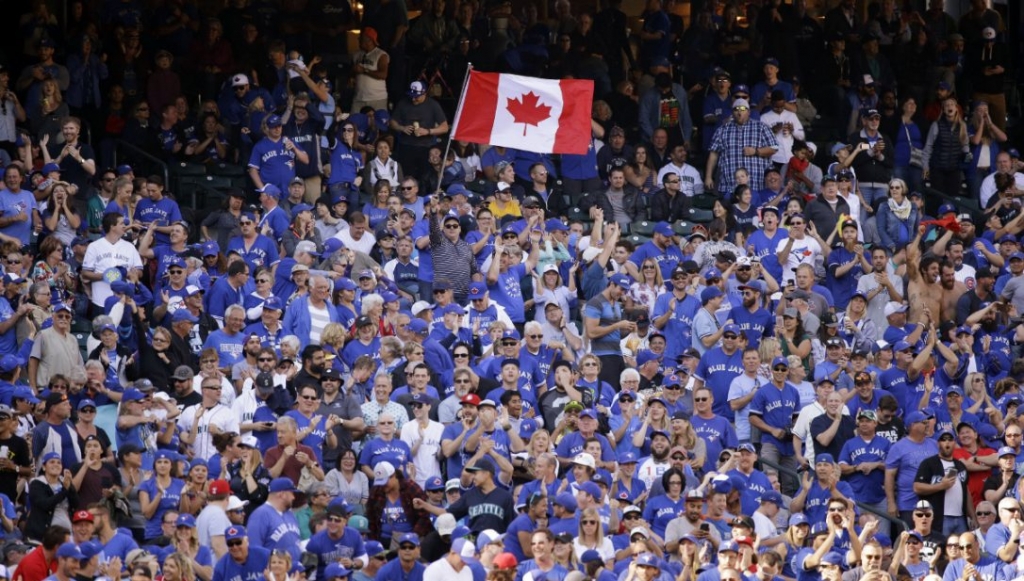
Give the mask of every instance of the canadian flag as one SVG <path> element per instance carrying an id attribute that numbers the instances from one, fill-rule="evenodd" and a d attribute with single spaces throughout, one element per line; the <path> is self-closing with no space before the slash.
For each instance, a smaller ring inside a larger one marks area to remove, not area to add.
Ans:
<path id="1" fill-rule="evenodd" d="M 594 86 L 591 80 L 550 80 L 516 75 L 471 71 L 456 114 L 452 138 L 465 141 L 502 146 L 531 152 L 579 154 L 586 153 L 591 142 L 591 116 Z"/>

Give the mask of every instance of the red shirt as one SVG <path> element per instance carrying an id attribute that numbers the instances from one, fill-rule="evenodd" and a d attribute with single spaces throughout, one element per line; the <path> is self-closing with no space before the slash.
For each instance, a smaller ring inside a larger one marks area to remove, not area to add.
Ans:
<path id="1" fill-rule="evenodd" d="M 15 577 L 13 581 L 42 581 L 47 577 L 56 572 L 57 568 L 57 560 L 47 561 L 44 551 L 42 546 L 38 546 L 26 555 L 18 564 Z"/>
<path id="2" fill-rule="evenodd" d="M 973 503 L 976 506 L 984 500 L 983 490 L 986 479 L 991 476 L 993 471 L 986 471 L 968 472 L 968 479 L 967 483 L 969 492 Z M 965 449 L 961 448 L 955 448 L 952 455 L 954 459 L 962 461 L 966 459 L 985 456 L 995 454 L 996 450 L 986 447 L 979 447 L 977 452 L 973 454 Z"/>

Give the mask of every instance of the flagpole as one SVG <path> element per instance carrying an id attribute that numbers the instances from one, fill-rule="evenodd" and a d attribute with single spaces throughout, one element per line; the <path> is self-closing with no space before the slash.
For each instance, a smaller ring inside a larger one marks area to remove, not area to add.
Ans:
<path id="1" fill-rule="evenodd" d="M 447 158 L 451 146 L 452 138 L 457 129 L 461 115 L 465 97 L 468 86 L 468 77 L 473 67 L 472 63 L 467 63 L 467 67 L 453 123 L 447 138 L 447 143 L 445 148 L 443 154 L 438 175 L 437 193 L 441 193 L 441 184 Z"/>

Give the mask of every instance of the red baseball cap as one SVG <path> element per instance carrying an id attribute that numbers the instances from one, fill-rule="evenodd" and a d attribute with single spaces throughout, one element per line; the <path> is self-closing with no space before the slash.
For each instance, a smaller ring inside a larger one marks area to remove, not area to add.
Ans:
<path id="1" fill-rule="evenodd" d="M 475 406 L 479 406 L 481 402 L 480 398 L 475 394 L 467 394 L 461 398 L 460 402 L 463 404 L 469 404 Z"/>
<path id="2" fill-rule="evenodd" d="M 94 522 L 94 517 L 89 511 L 85 510 L 80 510 L 75 512 L 72 517 L 72 523 L 77 523 L 83 521 Z"/>
<path id="3" fill-rule="evenodd" d="M 211 482 L 209 486 L 209 493 L 213 495 L 227 495 L 231 494 L 230 484 L 225 480 L 219 479 Z"/>

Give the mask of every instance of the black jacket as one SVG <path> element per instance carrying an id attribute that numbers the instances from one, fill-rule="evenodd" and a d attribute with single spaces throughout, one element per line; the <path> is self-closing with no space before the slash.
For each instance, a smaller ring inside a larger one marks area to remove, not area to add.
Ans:
<path id="1" fill-rule="evenodd" d="M 924 460 L 919 467 L 915 479 L 915 483 L 934 484 L 942 480 L 945 474 L 943 463 L 937 454 Z M 971 496 L 967 486 L 967 478 L 968 474 L 965 464 L 959 460 L 952 460 L 958 475 L 959 483 L 953 486 L 960 486 L 963 503 L 962 514 L 966 520 L 969 514 L 969 504 L 971 500 Z M 944 491 L 930 495 L 917 495 L 922 500 L 926 500 L 931 504 L 934 516 L 932 523 L 941 523 L 944 516 L 945 494 L 949 491 Z"/>
<path id="2" fill-rule="evenodd" d="M 29 502 L 31 509 L 26 521 L 25 536 L 31 540 L 41 540 L 45 531 L 50 525 L 56 508 L 62 501 L 67 500 L 69 515 L 77 502 L 77 491 L 73 488 L 61 488 L 55 492 L 51 486 L 47 483 L 44 477 L 40 476 L 32 480 L 29 485 Z"/>
<path id="3" fill-rule="evenodd" d="M 688 215 L 688 211 L 691 204 L 690 198 L 679 191 L 674 197 L 670 197 L 664 188 L 655 193 L 652 197 L 650 211 L 650 220 L 657 222 L 663 221 L 674 222 L 685 219 Z"/>
<path id="4" fill-rule="evenodd" d="M 615 222 L 614 209 L 607 195 L 607 191 L 600 192 L 584 197 L 580 204 L 580 209 L 586 212 L 592 207 L 599 207 L 603 210 L 605 223 Z M 640 219 L 645 219 L 646 215 L 642 215 L 641 198 L 636 189 L 632 186 L 627 184 L 624 188 L 624 192 L 623 207 L 628 217 L 630 222 Z"/>

